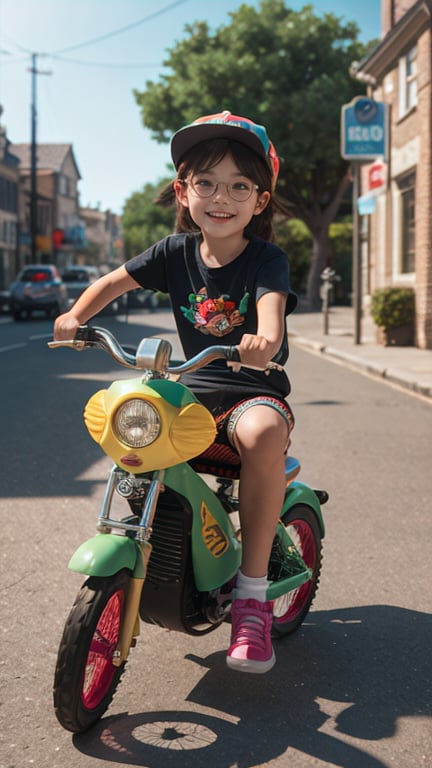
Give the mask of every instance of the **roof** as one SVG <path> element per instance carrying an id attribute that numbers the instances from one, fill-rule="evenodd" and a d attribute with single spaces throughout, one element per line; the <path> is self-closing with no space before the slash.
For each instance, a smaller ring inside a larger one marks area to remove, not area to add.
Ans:
<path id="1" fill-rule="evenodd" d="M 432 0 L 418 0 L 399 20 L 390 30 L 376 48 L 371 51 L 365 58 L 356 65 L 355 70 L 356 76 L 362 73 L 373 76 L 377 81 L 384 76 L 386 72 L 390 70 L 406 46 L 413 43 L 431 24 L 432 8 Z"/>
<path id="2" fill-rule="evenodd" d="M 81 176 L 73 154 L 73 149 L 71 144 L 45 144 L 37 143 L 37 166 L 38 170 L 47 170 L 57 172 L 61 172 L 64 163 L 68 154 L 70 153 L 79 180 Z M 29 170 L 31 166 L 31 143 L 15 144 L 10 145 L 12 153 L 19 158 L 23 170 Z"/>

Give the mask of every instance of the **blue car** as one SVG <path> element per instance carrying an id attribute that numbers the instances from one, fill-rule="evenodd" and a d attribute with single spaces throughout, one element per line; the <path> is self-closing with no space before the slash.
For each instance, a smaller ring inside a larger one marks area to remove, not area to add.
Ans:
<path id="1" fill-rule="evenodd" d="M 68 300 L 66 288 L 55 265 L 44 264 L 42 265 L 35 264 L 24 267 L 10 287 L 10 311 L 13 317 L 17 321 L 29 318 L 35 312 L 43 312 L 49 317 L 55 317 L 68 309 Z"/>

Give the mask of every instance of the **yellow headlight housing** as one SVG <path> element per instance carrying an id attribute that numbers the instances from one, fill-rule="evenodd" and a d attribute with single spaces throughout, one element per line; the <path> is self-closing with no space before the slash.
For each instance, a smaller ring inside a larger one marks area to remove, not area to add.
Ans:
<path id="1" fill-rule="evenodd" d="M 108 389 L 97 391 L 89 400 L 84 411 L 84 419 L 89 433 L 111 459 L 124 469 L 136 473 L 165 468 L 189 460 L 203 452 L 214 440 L 216 432 L 215 422 L 211 414 L 186 387 L 177 382 L 160 379 L 146 383 L 139 379 L 129 379 L 114 382 Z"/>

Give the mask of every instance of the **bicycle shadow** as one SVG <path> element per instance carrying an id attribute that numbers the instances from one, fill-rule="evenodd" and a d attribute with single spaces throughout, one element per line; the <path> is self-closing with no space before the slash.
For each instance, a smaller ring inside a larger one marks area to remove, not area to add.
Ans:
<path id="1" fill-rule="evenodd" d="M 130 715 L 126 713 L 104 719 L 88 733 L 74 736 L 74 745 L 82 753 L 120 764 L 147 766 L 151 768 L 186 768 L 205 764 L 206 768 L 249 768 L 265 764 L 290 750 L 344 768 L 384 768 L 385 764 L 373 752 L 374 742 L 394 737 L 399 717 L 431 716 L 429 647 L 432 625 L 432 617 L 427 614 L 391 606 L 377 605 L 311 613 L 302 628 L 295 636 L 275 642 L 277 664 L 269 674 L 262 676 L 236 674 L 227 670 L 223 653 L 217 652 L 204 659 L 188 655 L 186 659 L 196 662 L 208 670 L 186 700 L 220 713 L 220 717 L 194 711 L 159 711 Z M 432 747 L 432 735 L 429 746 L 419 743 L 419 757 Z"/>

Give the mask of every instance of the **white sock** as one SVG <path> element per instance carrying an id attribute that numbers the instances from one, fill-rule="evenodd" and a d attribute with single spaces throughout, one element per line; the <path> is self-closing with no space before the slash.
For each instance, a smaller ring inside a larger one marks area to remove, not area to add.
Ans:
<path id="1" fill-rule="evenodd" d="M 259 578 L 246 576 L 239 570 L 237 574 L 236 587 L 233 593 L 233 599 L 254 599 L 263 602 L 267 601 L 266 594 L 268 583 L 267 575 Z"/>

